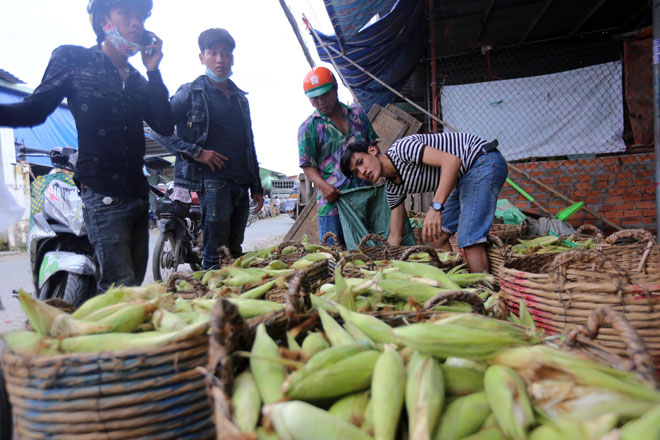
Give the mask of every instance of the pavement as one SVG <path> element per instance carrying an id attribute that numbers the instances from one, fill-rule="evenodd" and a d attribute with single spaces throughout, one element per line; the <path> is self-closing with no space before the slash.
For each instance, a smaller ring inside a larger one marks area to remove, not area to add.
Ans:
<path id="1" fill-rule="evenodd" d="M 4 310 L 0 310 L 0 334 L 8 330 L 24 328 L 25 323 L 25 317 L 20 307 L 18 300 L 12 297 L 12 292 L 21 289 L 32 293 L 34 290 L 28 256 L 26 252 L 9 251 L 0 253 L 0 303 L 4 306 Z M 246 229 L 243 247 L 245 252 L 279 243 L 280 243 L 295 221 L 288 216 L 283 214 L 276 217 L 258 220 Z M 155 242 L 158 235 L 158 229 L 151 230 L 149 259 L 144 284 L 153 283 L 153 275 L 151 271 L 151 258 Z M 3 344 L 0 339 L 0 350 Z"/>

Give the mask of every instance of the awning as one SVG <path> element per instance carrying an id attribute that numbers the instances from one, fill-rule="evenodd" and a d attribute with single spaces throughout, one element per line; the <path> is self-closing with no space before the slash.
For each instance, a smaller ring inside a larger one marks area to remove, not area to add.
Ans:
<path id="1" fill-rule="evenodd" d="M 318 54 L 323 62 L 331 62 L 327 49 L 350 87 L 359 101 L 359 105 L 367 111 L 375 104 L 383 106 L 394 101 L 394 94 L 337 54 L 323 45 L 329 46 L 341 52 L 348 58 L 395 89 L 400 89 L 422 56 L 423 44 L 423 24 L 424 2 L 416 0 L 323 0 L 334 28 L 336 36 L 330 36 L 319 33 L 320 42 L 315 38 Z M 368 24 L 377 14 L 380 18 L 372 24 Z"/>

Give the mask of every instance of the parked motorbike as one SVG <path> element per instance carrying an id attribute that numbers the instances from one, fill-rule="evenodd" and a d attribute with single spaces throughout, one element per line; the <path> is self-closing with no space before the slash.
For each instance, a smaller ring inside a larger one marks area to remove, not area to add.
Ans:
<path id="1" fill-rule="evenodd" d="M 201 209 L 198 203 L 188 204 L 170 199 L 171 190 L 166 193 L 151 185 L 151 192 L 157 197 L 155 214 L 158 220 L 159 235 L 156 241 L 152 258 L 152 265 L 153 277 L 155 281 L 167 281 L 180 265 L 189 264 L 193 271 L 202 270 L 203 244 L 201 217 Z M 170 166 L 171 163 L 157 156 L 144 158 L 147 167 L 160 171 Z"/>
<path id="2" fill-rule="evenodd" d="M 36 296 L 42 301 L 58 298 L 72 305 L 77 306 L 96 293 L 97 271 L 98 266 L 92 246 L 88 239 L 82 212 L 82 202 L 77 187 L 61 177 L 54 177 L 41 195 L 34 195 L 41 200 L 31 200 L 32 204 L 43 202 L 43 211 L 33 216 L 28 237 L 28 249 Z M 18 155 L 49 157 L 54 169 L 73 171 L 78 157 L 77 149 L 69 147 L 56 147 L 51 151 L 19 146 L 17 150 Z"/>

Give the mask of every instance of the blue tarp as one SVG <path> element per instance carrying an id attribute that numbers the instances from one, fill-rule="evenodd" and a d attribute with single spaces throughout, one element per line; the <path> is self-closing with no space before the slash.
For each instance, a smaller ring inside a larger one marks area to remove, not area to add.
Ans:
<path id="1" fill-rule="evenodd" d="M 43 124 L 31 128 L 27 127 L 14 128 L 14 138 L 16 142 L 21 143 L 28 147 L 50 150 L 54 147 L 61 146 L 70 146 L 78 149 L 77 131 L 74 120 L 68 108 L 64 105 L 60 105 L 56 109 L 46 120 Z M 27 93 L 9 88 L 0 87 L 0 103 L 4 104 L 8 103 L 21 102 Z M 35 157 L 27 157 L 30 163 L 42 165 L 51 166 L 51 161 L 47 158 Z"/>
<path id="2" fill-rule="evenodd" d="M 323 44 L 343 52 L 345 56 L 395 89 L 399 89 L 411 73 L 422 56 L 424 28 L 423 24 L 424 2 L 416 0 L 324 0 L 325 6 L 337 36 L 330 36 L 318 33 Z M 328 49 L 348 85 L 354 92 L 361 107 L 367 111 L 375 104 L 384 106 L 393 101 L 395 95 L 330 49 Z M 318 54 L 325 63 L 331 61 L 321 43 L 315 39 Z M 380 14 L 380 19 L 374 23 L 365 26 L 376 14 Z"/>

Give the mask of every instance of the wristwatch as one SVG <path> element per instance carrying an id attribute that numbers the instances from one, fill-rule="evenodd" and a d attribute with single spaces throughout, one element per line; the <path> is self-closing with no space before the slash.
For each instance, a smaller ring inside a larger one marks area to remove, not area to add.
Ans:
<path id="1" fill-rule="evenodd" d="M 431 207 L 436 211 L 438 212 L 442 212 L 444 208 L 444 207 L 443 203 L 434 201 L 434 202 L 431 203 Z"/>

